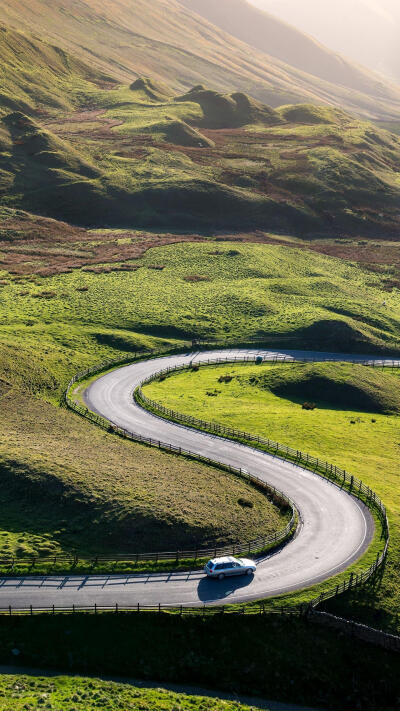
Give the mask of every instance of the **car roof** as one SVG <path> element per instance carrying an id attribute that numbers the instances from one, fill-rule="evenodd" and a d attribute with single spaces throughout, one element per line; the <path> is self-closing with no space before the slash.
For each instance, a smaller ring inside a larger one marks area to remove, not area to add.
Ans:
<path id="1" fill-rule="evenodd" d="M 233 562 L 238 560 L 235 557 L 231 556 L 225 556 L 223 557 L 213 558 L 211 562 L 215 564 Z"/>

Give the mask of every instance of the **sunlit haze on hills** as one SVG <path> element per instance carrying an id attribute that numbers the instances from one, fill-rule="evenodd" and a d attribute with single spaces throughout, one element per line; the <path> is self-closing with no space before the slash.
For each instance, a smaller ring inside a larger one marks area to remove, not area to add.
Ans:
<path id="1" fill-rule="evenodd" d="M 281 18 L 315 37 L 327 46 L 339 52 L 345 56 L 400 82 L 400 58 L 399 45 L 400 23 L 400 0 L 336 0 L 332 2 L 325 0 L 249 0 L 252 4 Z"/>

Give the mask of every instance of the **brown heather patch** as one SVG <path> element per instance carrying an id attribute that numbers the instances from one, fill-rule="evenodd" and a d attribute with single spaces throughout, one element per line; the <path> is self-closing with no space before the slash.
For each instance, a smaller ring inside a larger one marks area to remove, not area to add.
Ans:
<path id="1" fill-rule="evenodd" d="M 57 295 L 58 294 L 54 291 L 46 290 L 41 292 L 32 294 L 32 297 L 35 298 L 51 299 L 56 297 Z"/>
<path id="2" fill-rule="evenodd" d="M 396 266 L 400 267 L 400 242 L 382 243 L 365 240 L 358 240 L 351 241 L 338 239 L 334 242 L 322 242 L 312 243 L 307 246 L 311 250 L 348 261 L 353 261 L 368 266 L 369 271 L 377 271 L 381 274 L 382 270 L 381 265 Z"/>
<path id="3" fill-rule="evenodd" d="M 201 235 L 176 235 L 169 233 L 161 235 L 146 233 L 123 233 L 123 237 L 130 241 L 121 243 L 121 232 L 114 232 L 93 234 L 84 229 L 46 218 L 38 217 L 21 212 L 18 216 L 14 215 L 0 221 L 0 251 L 2 255 L 2 269 L 8 272 L 16 278 L 34 275 L 45 277 L 69 272 L 79 269 L 100 273 L 107 271 L 134 271 L 140 266 L 129 262 L 140 258 L 149 249 L 179 242 L 202 241 Z M 0 280 L 0 284 L 7 285 L 8 279 Z"/>
<path id="4" fill-rule="evenodd" d="M 115 271 L 134 271 L 140 266 L 132 262 L 143 256 L 149 249 L 184 242 L 201 242 L 204 238 L 198 234 L 175 234 L 171 233 L 157 234 L 145 232 L 89 232 L 82 228 L 52 219 L 36 216 L 20 211 L 14 213 L 10 211 L 10 216 L 0 216 L 0 248 L 2 269 L 12 275 L 14 280 L 31 278 L 36 276 L 45 277 L 71 272 L 77 269 L 99 273 Z M 394 288 L 398 282 L 400 266 L 400 243 L 359 239 L 341 239 L 289 242 L 259 230 L 250 232 L 222 233 L 213 235 L 216 242 L 244 242 L 283 245 L 287 248 L 306 249 L 363 265 L 372 271 L 376 269 L 382 274 L 381 266 L 389 267 L 387 288 Z M 283 188 L 279 190 L 265 179 L 257 188 L 278 200 L 288 199 L 289 195 Z M 0 279 L 0 287 L 9 284 L 9 278 Z M 154 264 L 149 267 L 160 269 L 163 265 Z"/>
<path id="5" fill-rule="evenodd" d="M 203 282 L 207 282 L 210 281 L 210 278 L 204 275 L 194 274 L 192 275 L 188 275 L 184 277 L 184 280 L 191 283 Z"/>

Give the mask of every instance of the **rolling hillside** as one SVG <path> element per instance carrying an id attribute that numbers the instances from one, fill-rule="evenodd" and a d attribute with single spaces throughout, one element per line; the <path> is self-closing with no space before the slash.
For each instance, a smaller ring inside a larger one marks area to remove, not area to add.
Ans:
<path id="1" fill-rule="evenodd" d="M 383 86 L 381 77 L 371 75 L 371 72 L 349 61 L 329 50 L 312 38 L 290 25 L 250 4 L 247 0 L 209 0 L 181 0 L 185 6 L 198 13 L 223 30 L 246 43 L 255 49 L 260 50 L 274 58 L 322 80 L 367 94 L 372 93 L 378 97 L 383 97 L 388 90 L 388 86 Z M 392 90 L 394 95 L 398 90 Z"/>
<path id="2" fill-rule="evenodd" d="M 266 229 L 306 235 L 331 234 L 398 235 L 399 203 L 400 139 L 338 109 L 308 105 L 290 105 L 274 110 L 241 93 L 222 94 L 198 85 L 185 94 L 167 97 L 162 88 L 147 79 L 134 82 L 130 87 L 99 88 L 97 84 L 87 82 L 81 91 L 71 95 L 75 105 L 70 110 L 40 103 L 40 107 L 25 113 L 21 110 L 9 113 L 0 120 L 0 201 L 5 206 L 88 226 L 97 225 L 152 227 L 164 226 L 170 229 Z"/>
<path id="3" fill-rule="evenodd" d="M 341 109 L 297 103 L 274 108 L 240 91 L 219 92 L 201 83 L 179 92 L 160 80 L 140 77 L 124 85 L 84 59 L 25 32 L 3 28 L 0 49 L 0 196 L 3 206 L 86 226 L 101 225 L 179 229 L 265 229 L 306 235 L 398 235 L 400 186 L 400 140 L 364 121 L 357 120 Z M 231 7 L 250 8 L 241 0 L 230 0 Z"/>
<path id="4" fill-rule="evenodd" d="M 112 87 L 114 83 L 111 79 L 74 56 L 46 42 L 3 26 L 0 30 L 0 116 L 15 110 L 21 110 L 29 113 L 38 112 L 42 109 L 69 110 L 76 106 L 85 90 L 99 88 L 108 86 Z"/>
<path id="5" fill-rule="evenodd" d="M 400 82 L 400 57 L 398 49 L 398 40 L 400 29 L 400 5 L 398 0 L 337 0 L 330 4 L 330 17 L 328 23 L 326 17 L 326 4 L 320 0 L 283 0 L 248 0 L 254 5 L 261 9 L 272 13 L 278 18 L 290 23 L 301 31 L 312 35 L 325 45 L 351 59 L 381 73 L 391 80 Z"/>
<path id="6" fill-rule="evenodd" d="M 382 82 L 378 87 L 375 79 L 350 66 L 346 72 L 354 74 L 352 82 L 341 84 L 308 73 L 298 66 L 285 63 L 280 57 L 265 53 L 265 48 L 251 47 L 200 16 L 177 0 L 137 0 L 133 3 L 128 0 L 75 0 L 72 12 L 68 0 L 3 0 L 0 6 L 0 21 L 13 28 L 28 31 L 71 53 L 97 69 L 122 81 L 131 81 L 139 75 L 147 75 L 168 84 L 176 91 L 184 91 L 196 84 L 203 83 L 218 91 L 244 91 L 260 101 L 276 107 L 284 103 L 307 102 L 337 104 L 366 117 L 390 119 L 400 117 L 400 90 Z M 283 42 L 288 28 L 279 24 L 276 28 L 277 38 L 281 32 Z M 336 64 L 328 51 L 323 63 Z M 251 12 L 251 7 L 243 3 L 247 12 Z M 299 35 L 299 42 L 308 42 Z M 248 23 L 253 22 L 249 14 Z M 233 7 L 236 0 L 230 0 Z"/>

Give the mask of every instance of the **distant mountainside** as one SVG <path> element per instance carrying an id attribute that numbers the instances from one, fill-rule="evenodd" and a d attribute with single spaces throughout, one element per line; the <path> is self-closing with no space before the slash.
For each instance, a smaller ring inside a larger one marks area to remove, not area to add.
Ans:
<path id="1" fill-rule="evenodd" d="M 274 15 L 302 31 L 310 34 L 325 45 L 349 58 L 385 75 L 392 80 L 400 82 L 400 56 L 399 47 L 400 25 L 400 0 L 336 0 L 327 7 L 327 3 L 320 0 L 261 0 L 249 0 L 253 5 Z"/>
<path id="2" fill-rule="evenodd" d="M 99 72 L 125 82 L 133 81 L 138 76 L 145 75 L 169 85 L 173 90 L 183 92 L 199 82 L 221 92 L 240 91 L 274 107 L 287 103 L 325 103 L 341 106 L 366 118 L 395 119 L 400 118 L 400 87 L 392 86 L 345 62 L 299 33 L 294 34 L 285 24 L 275 21 L 271 33 L 276 38 L 273 46 L 263 46 L 260 38 L 243 41 L 234 27 L 219 27 L 200 15 L 209 2 L 181 2 L 176 0 L 73 0 L 2 0 L 0 7 L 0 21 L 15 29 L 33 33 L 36 37 L 67 51 Z M 215 6 L 227 6 L 227 15 L 233 15 L 239 7 L 243 21 L 252 27 L 254 38 L 261 18 L 249 4 L 235 0 L 218 0 Z M 307 48 L 311 59 L 300 63 L 299 52 L 278 51 L 281 45 Z"/>
<path id="3" fill-rule="evenodd" d="M 298 103 L 274 109 L 240 91 L 219 92 L 200 84 L 179 93 L 146 76 L 122 85 L 64 50 L 23 33 L 2 28 L 0 48 L 0 205 L 9 210 L 21 210 L 86 226 L 143 227 L 198 230 L 251 229 L 273 230 L 306 235 L 398 235 L 400 194 L 400 139 L 337 108 Z"/>
<path id="4" fill-rule="evenodd" d="M 185 6 L 200 14 L 214 24 L 235 37 L 285 63 L 323 80 L 362 92 L 373 92 L 380 97 L 382 90 L 382 82 L 380 77 L 371 75 L 370 71 L 353 64 L 325 47 L 309 36 L 271 15 L 253 6 L 246 0 L 181 0 Z"/>

